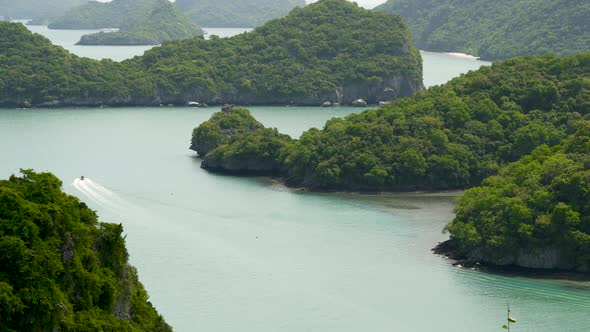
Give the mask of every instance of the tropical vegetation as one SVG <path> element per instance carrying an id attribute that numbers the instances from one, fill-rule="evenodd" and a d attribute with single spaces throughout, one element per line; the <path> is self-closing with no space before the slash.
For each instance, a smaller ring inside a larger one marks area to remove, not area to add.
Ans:
<path id="1" fill-rule="evenodd" d="M 540 145 L 555 146 L 564 140 L 572 130 L 572 124 L 590 114 L 590 53 L 561 58 L 550 56 L 517 58 L 485 67 L 454 79 L 445 85 L 434 87 L 413 97 L 395 101 L 381 108 L 330 120 L 320 129 L 310 129 L 279 152 L 283 171 L 282 175 L 289 183 L 318 189 L 388 191 L 465 189 L 479 184 L 487 177 L 496 174 L 501 166 L 527 155 Z M 227 144 L 222 144 L 215 149 L 228 150 L 222 154 L 227 157 L 237 143 L 250 137 L 238 134 Z M 203 127 L 209 129 L 210 123 L 206 122 Z"/>
<path id="2" fill-rule="evenodd" d="M 295 104 L 318 105 L 326 101 L 348 103 L 360 97 L 372 103 L 411 95 L 422 88 L 422 61 L 418 50 L 413 47 L 410 30 L 401 18 L 392 15 L 368 11 L 344 0 L 322 0 L 304 8 L 295 9 L 285 18 L 272 21 L 250 32 L 229 38 L 214 38 L 207 40 L 198 37 L 186 40 L 166 42 L 141 56 L 119 63 L 108 60 L 96 61 L 78 57 L 57 46 L 53 46 L 46 38 L 31 33 L 24 26 L 14 23 L 0 23 L 0 106 L 64 106 L 185 104 L 190 101 L 220 104 L 226 103 L 249 104 Z"/>
<path id="3" fill-rule="evenodd" d="M 291 10 L 297 6 L 302 7 L 306 4 L 304 0 L 242 0 L 238 1 L 232 0 L 176 0 L 176 5 L 181 9 L 198 24 L 205 27 L 254 27 L 259 26 L 272 19 L 279 18 L 287 15 Z"/>
<path id="4" fill-rule="evenodd" d="M 122 225 L 98 222 L 96 213 L 78 199 L 61 192 L 62 182 L 51 173 L 36 173 L 31 170 L 22 170 L 22 176 L 12 176 L 7 180 L 0 181 L 0 330 L 5 331 L 172 331 L 148 300 L 148 295 L 138 278 L 136 269 L 129 265 Z"/>
<path id="5" fill-rule="evenodd" d="M 503 265 L 516 264 L 520 266 L 571 269 L 590 273 L 590 121 L 577 121 L 572 126 L 572 130 L 577 130 L 559 145 L 552 147 L 543 144 L 524 158 L 501 169 L 498 175 L 486 179 L 481 186 L 469 190 L 459 199 L 455 219 L 444 228 L 450 233 L 456 253 L 463 257 L 476 257 L 480 260 Z M 541 260 L 533 258 L 541 256 Z"/>
<path id="6" fill-rule="evenodd" d="M 504 59 L 524 55 L 540 55 L 550 53 L 558 55 L 567 55 L 590 51 L 590 2 L 582 0 L 501 0 L 494 1 L 477 0 L 390 0 L 374 10 L 398 14 L 404 17 L 412 29 L 418 47 L 425 50 L 448 52 L 461 52 L 479 56 L 484 59 Z"/>
<path id="7" fill-rule="evenodd" d="M 92 29 L 115 28 L 120 30 L 114 32 L 101 32 L 82 36 L 78 44 L 85 45 L 156 45 L 168 40 L 185 39 L 202 35 L 202 31 L 169 0 L 114 0 L 107 3 L 92 1 L 72 9 L 59 18 L 53 19 L 49 25 L 50 29 Z"/>
<path id="8" fill-rule="evenodd" d="M 125 27 L 139 21 L 144 17 L 150 14 L 155 6 L 161 1 L 158 0 L 114 0 L 109 2 L 91 1 L 84 2 L 84 4 L 73 8 L 56 18 L 52 19 L 48 27 L 51 29 L 73 29 L 77 30 L 90 29 L 117 28 Z"/>

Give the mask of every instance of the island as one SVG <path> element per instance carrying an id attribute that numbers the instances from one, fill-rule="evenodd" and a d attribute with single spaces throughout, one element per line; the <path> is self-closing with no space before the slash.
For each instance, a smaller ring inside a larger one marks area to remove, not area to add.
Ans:
<path id="1" fill-rule="evenodd" d="M 560 58 L 552 55 L 510 59 L 468 73 L 413 97 L 397 100 L 378 109 L 329 120 L 321 129 L 312 128 L 295 140 L 257 122 L 247 110 L 228 106 L 193 130 L 191 147 L 202 159 L 201 167 L 211 171 L 237 174 L 274 176 L 290 186 L 326 191 L 344 191 L 391 192 L 461 190 L 471 188 L 459 201 L 456 218 L 446 228 L 452 239 L 437 248 L 437 252 L 474 263 L 588 272 L 590 268 L 590 147 L 590 52 Z"/>
<path id="2" fill-rule="evenodd" d="M 450 256 L 465 266 L 484 264 L 495 266 L 515 266 L 531 269 L 560 270 L 590 273 L 590 120 L 571 123 L 573 134 L 569 136 L 559 145 L 551 147 L 542 145 L 520 160 L 502 168 L 498 175 L 486 179 L 481 186 L 468 190 L 458 201 L 455 219 L 444 228 L 452 237 L 435 248 L 435 252 Z"/>
<path id="3" fill-rule="evenodd" d="M 306 4 L 304 0 L 242 0 L 238 1 L 232 0 L 176 0 L 176 5 L 199 25 L 204 27 L 241 28 L 254 27 L 259 26 L 273 19 L 284 17 L 295 7 L 304 7 Z"/>
<path id="4" fill-rule="evenodd" d="M 525 55 L 540 55 L 550 53 L 558 55 L 569 55 L 590 50 L 590 28 L 587 21 L 590 16 L 590 4 L 586 1 L 554 0 L 539 0 L 535 1 L 525 0 L 501 0 L 497 1 L 477 0 L 390 0 L 373 10 L 398 14 L 404 17 L 412 29 L 418 47 L 424 50 L 442 52 L 462 52 L 489 60 L 505 59 Z"/>
<path id="5" fill-rule="evenodd" d="M 96 213 L 77 198 L 61 192 L 62 182 L 51 173 L 36 173 L 31 170 L 21 170 L 22 175 L 0 181 L 0 318 L 0 331 L 87 331 L 94 330 L 117 331 L 172 331 L 148 300 L 148 294 L 139 280 L 137 270 L 128 263 L 128 257 L 122 225 L 98 222 Z"/>
<path id="6" fill-rule="evenodd" d="M 204 33 L 169 0 L 114 0 L 106 3 L 95 1 L 91 1 L 83 5 L 73 8 L 61 17 L 51 21 L 48 27 L 52 29 L 119 29 L 115 32 L 101 32 L 82 36 L 81 40 L 76 44 L 81 45 L 156 45 L 168 40 L 185 39 L 200 36 Z"/>
<path id="7" fill-rule="evenodd" d="M 81 40 L 76 44 L 81 45 L 155 45 L 160 44 L 165 41 L 185 39 L 203 35 L 202 31 L 172 3 L 167 0 L 158 0 L 150 13 L 134 22 L 128 22 L 124 25 L 116 32 L 101 32 L 82 36 Z"/>
<path id="8" fill-rule="evenodd" d="M 285 18 L 274 20 L 250 32 L 227 38 L 213 38 L 209 41 L 199 37 L 190 39 L 165 42 L 140 56 L 119 63 L 108 60 L 97 61 L 78 57 L 59 47 L 52 45 L 45 37 L 31 33 L 21 24 L 0 22 L 0 57 L 6 60 L 0 62 L 0 107 L 135 106 L 186 105 L 191 102 L 213 105 L 228 103 L 246 105 L 292 105 L 351 104 L 360 99 L 372 104 L 410 96 L 423 89 L 421 56 L 414 46 L 409 28 L 399 16 L 369 11 L 345 0 L 321 0 L 311 5 L 295 9 Z"/>
<path id="9" fill-rule="evenodd" d="M 80 30 L 93 29 L 120 28 L 129 25 L 140 20 L 147 15 L 151 13 L 153 8 L 161 1 L 157 0 L 114 0 L 109 2 L 91 1 L 87 1 L 83 4 L 75 7 L 64 13 L 62 15 L 51 20 L 47 28 L 54 29 L 65 29 Z"/>

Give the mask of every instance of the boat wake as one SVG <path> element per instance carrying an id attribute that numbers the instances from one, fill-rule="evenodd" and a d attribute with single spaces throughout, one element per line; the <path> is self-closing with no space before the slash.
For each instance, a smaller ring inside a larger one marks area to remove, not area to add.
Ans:
<path id="1" fill-rule="evenodd" d="M 480 58 L 475 56 L 463 53 L 455 52 L 448 52 L 444 54 L 446 54 L 452 56 L 458 57 L 466 59 L 476 60 L 480 60 Z"/>
<path id="2" fill-rule="evenodd" d="M 72 185 L 80 192 L 95 203 L 104 208 L 107 208 L 113 210 L 121 210 L 129 208 L 129 204 L 117 194 L 101 185 L 88 178 L 80 179 L 82 178 L 78 178 L 73 181 Z"/>

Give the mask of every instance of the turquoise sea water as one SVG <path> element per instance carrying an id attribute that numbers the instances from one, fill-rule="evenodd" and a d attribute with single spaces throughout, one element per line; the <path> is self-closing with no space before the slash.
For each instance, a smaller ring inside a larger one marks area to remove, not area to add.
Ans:
<path id="1" fill-rule="evenodd" d="M 290 190 L 268 179 L 231 177 L 210 174 L 199 168 L 200 161 L 188 148 L 192 128 L 209 117 L 217 109 L 164 108 L 0 110 L 0 177 L 5 178 L 22 167 L 53 172 L 64 180 L 64 190 L 88 202 L 105 221 L 124 223 L 132 264 L 136 265 L 156 307 L 178 331 L 498 331 L 503 322 L 506 303 L 510 303 L 519 322 L 512 331 L 586 331 L 590 323 L 590 292 L 588 283 L 570 283 L 503 276 L 454 267 L 446 260 L 430 253 L 430 248 L 446 237 L 439 231 L 452 216 L 452 195 L 388 195 L 383 196 L 306 193 Z M 295 136 L 312 126 L 320 126 L 331 116 L 344 116 L 357 108 L 289 108 L 255 107 L 252 112 L 263 123 Z M 82 182 L 76 179 L 81 175 L 88 177 Z"/>

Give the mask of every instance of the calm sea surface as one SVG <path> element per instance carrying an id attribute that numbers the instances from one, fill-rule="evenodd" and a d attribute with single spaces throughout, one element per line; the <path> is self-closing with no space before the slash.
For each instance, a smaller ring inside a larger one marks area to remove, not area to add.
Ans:
<path id="1" fill-rule="evenodd" d="M 510 303 L 517 322 L 512 331 L 589 331 L 590 285 L 586 283 L 562 282 L 496 275 L 452 266 L 448 261 L 432 254 L 429 250 L 446 236 L 440 230 L 452 217 L 452 195 L 364 195 L 303 193 L 289 190 L 266 178 L 244 178 L 214 175 L 199 169 L 200 160 L 188 148 L 192 128 L 207 119 L 218 109 L 163 108 L 0 110 L 0 178 L 4 178 L 24 167 L 53 172 L 63 180 L 65 191 L 79 197 L 97 210 L 103 221 L 124 223 L 132 263 L 136 266 L 154 304 L 176 331 L 328 332 L 389 331 L 499 331 L 504 322 L 506 302 Z M 327 119 L 359 111 L 353 108 L 253 107 L 251 112 L 263 123 L 296 137 L 311 127 L 321 127 Z M 441 83 L 460 73 L 478 67 L 482 62 L 442 54 L 424 53 L 426 82 Z M 93 48 L 95 58 L 111 56 L 107 48 Z M 136 48 L 121 48 L 120 53 L 131 57 Z M 82 175 L 88 178 L 84 181 L 76 180 Z"/>

